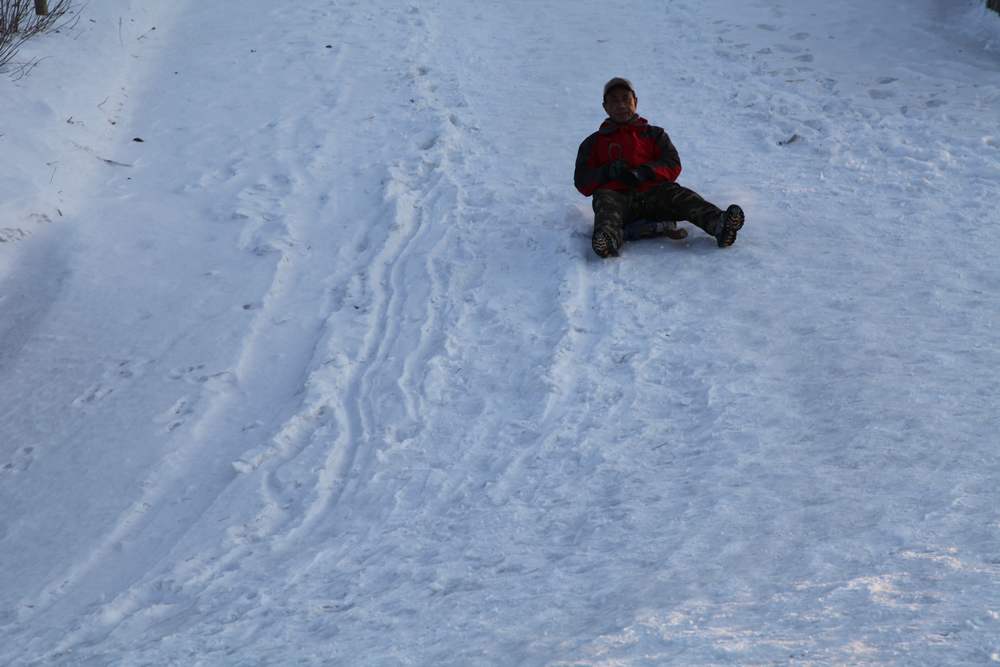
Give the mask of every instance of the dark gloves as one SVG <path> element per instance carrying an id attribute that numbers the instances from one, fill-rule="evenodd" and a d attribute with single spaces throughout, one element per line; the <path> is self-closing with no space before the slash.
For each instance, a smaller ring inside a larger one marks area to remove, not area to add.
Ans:
<path id="1" fill-rule="evenodd" d="M 635 170 L 638 180 L 641 182 L 647 181 L 655 179 L 655 173 L 652 167 L 648 165 L 642 165 Z"/>
<path id="2" fill-rule="evenodd" d="M 630 167 L 624 160 L 618 159 L 604 166 L 606 181 L 621 180 L 626 180 L 627 178 L 626 174 L 630 174 Z"/>
<path id="3" fill-rule="evenodd" d="M 606 181 L 621 181 L 630 186 L 634 187 L 645 181 L 654 179 L 655 175 L 651 167 L 647 165 L 643 165 L 635 169 L 631 168 L 624 160 L 619 159 L 612 162 L 605 166 L 605 171 Z"/>

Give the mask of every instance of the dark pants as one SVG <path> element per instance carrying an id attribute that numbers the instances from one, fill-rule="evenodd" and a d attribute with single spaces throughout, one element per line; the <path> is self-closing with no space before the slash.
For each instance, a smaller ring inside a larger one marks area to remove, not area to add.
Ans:
<path id="1" fill-rule="evenodd" d="M 610 190 L 599 190 L 593 194 L 594 232 L 601 229 L 610 232 L 618 242 L 619 248 L 624 241 L 623 227 L 636 220 L 687 220 L 710 234 L 714 234 L 721 218 L 722 210 L 693 191 L 675 183 L 666 182 L 647 191 L 622 193 Z"/>

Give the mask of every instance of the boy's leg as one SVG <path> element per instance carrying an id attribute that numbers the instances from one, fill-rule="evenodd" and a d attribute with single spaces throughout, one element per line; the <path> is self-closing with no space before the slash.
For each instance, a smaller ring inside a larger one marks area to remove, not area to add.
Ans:
<path id="1" fill-rule="evenodd" d="M 745 222 L 744 213 L 738 205 L 731 205 L 724 211 L 704 199 L 694 191 L 674 183 L 664 183 L 641 195 L 640 215 L 663 216 L 669 218 L 688 220 L 715 238 L 719 247 L 728 247 L 736 241 L 737 234 Z"/>
<path id="2" fill-rule="evenodd" d="M 715 237 L 715 241 L 721 249 L 736 243 L 736 235 L 743 227 L 745 217 L 741 208 L 734 203 L 724 211 L 714 204 L 706 201 L 696 192 L 675 183 L 664 183 L 641 195 L 642 207 L 648 209 L 650 215 L 660 215 L 680 220 L 689 220 L 709 234 Z"/>
<path id="3" fill-rule="evenodd" d="M 690 189 L 675 183 L 664 183 L 640 195 L 639 215 L 646 218 L 684 220 L 691 222 L 714 237 L 723 211 Z"/>
<path id="4" fill-rule="evenodd" d="M 598 190 L 592 197 L 592 202 L 594 213 L 594 230 L 592 240 L 592 246 L 596 254 L 602 257 L 616 256 L 624 241 L 624 225 L 630 220 L 629 209 L 629 196 L 610 190 Z"/>

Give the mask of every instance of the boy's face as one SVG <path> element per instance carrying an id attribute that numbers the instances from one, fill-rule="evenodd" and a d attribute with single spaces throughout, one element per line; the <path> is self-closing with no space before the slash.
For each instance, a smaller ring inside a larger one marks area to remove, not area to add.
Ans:
<path id="1" fill-rule="evenodd" d="M 626 123 L 635 115 L 637 106 L 637 100 L 632 91 L 625 87 L 615 87 L 609 91 L 605 97 L 603 105 L 605 111 L 612 120 L 618 123 Z"/>

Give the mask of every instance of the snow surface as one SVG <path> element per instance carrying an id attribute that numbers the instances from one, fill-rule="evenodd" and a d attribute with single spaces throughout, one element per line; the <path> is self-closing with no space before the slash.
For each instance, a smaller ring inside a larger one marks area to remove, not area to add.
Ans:
<path id="1" fill-rule="evenodd" d="M 0 83 L 0 665 L 966 665 L 1000 663 L 999 335 L 1000 19 L 975 0 L 753 0 L 459 2 L 451 0 L 224 3 L 89 2 L 77 26 L 29 43 L 21 57 L 44 58 L 27 77 Z M 691 227 L 688 241 L 631 243 L 619 260 L 598 261 L 589 248 L 590 204 L 571 187 L 576 146 L 602 121 L 599 87 L 615 74 L 635 81 L 641 114 L 668 129 L 686 165 L 681 181 L 719 204 L 742 203 L 749 222 L 731 250 Z"/>

